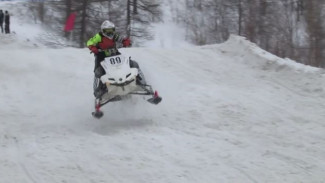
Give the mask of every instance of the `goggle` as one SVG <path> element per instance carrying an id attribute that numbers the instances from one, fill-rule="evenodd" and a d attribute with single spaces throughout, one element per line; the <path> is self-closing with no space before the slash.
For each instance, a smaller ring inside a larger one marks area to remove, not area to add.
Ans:
<path id="1" fill-rule="evenodd" d="M 110 34 L 114 33 L 115 32 L 115 28 L 105 28 L 107 29 L 103 29 L 103 33 Z"/>

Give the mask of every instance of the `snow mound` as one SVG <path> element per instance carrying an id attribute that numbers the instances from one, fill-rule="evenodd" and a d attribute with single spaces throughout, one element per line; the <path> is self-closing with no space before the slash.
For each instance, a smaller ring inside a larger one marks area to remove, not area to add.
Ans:
<path id="1" fill-rule="evenodd" d="M 289 70 L 294 70 L 297 72 L 316 72 L 325 73 L 325 70 L 323 69 L 310 66 L 299 63 L 288 58 L 281 58 L 273 54 L 266 51 L 259 47 L 254 43 L 251 42 L 244 37 L 239 36 L 235 35 L 230 35 L 229 39 L 224 43 L 218 45 L 214 45 L 204 46 L 204 48 L 217 48 L 225 52 L 229 52 L 242 58 L 238 61 L 242 61 L 246 63 L 260 68 L 264 70 L 276 70 L 276 71 L 288 69 Z M 259 62 L 253 62 L 257 60 Z"/>

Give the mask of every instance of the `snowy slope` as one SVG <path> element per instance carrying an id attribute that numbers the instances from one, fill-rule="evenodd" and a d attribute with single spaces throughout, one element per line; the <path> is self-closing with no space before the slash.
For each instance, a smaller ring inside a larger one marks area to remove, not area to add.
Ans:
<path id="1" fill-rule="evenodd" d="M 1 82 L 0 109 L 1 124 L 0 129 L 0 182 L 74 182 L 78 183 L 99 182 L 212 182 L 324 182 L 325 160 L 324 144 L 325 136 L 325 96 L 324 71 L 295 64 L 285 64 L 282 60 L 262 51 L 242 38 L 233 36 L 225 44 L 200 47 L 170 49 L 129 48 L 121 50 L 131 55 L 139 62 L 148 80 L 164 97 L 162 104 L 154 107 L 140 98 L 134 98 L 130 101 L 110 104 L 102 108 L 106 114 L 101 120 L 94 120 L 90 115 L 93 106 L 92 85 L 92 76 L 93 58 L 86 49 L 55 49 L 25 48 L 16 43 L 11 43 L 16 49 L 1 47 L 0 55 L 8 55 L 0 63 L 0 78 Z"/>
<path id="2" fill-rule="evenodd" d="M 93 57 L 87 49 L 49 49 L 29 44 L 24 34 L 12 35 L 0 35 L 0 183 L 96 183 L 203 183 L 230 182 L 250 183 L 254 182 L 319 183 L 325 182 L 325 74 L 324 70 L 297 64 L 289 60 L 281 59 L 262 50 L 242 37 L 232 36 L 226 43 L 201 47 L 172 48 L 129 48 L 120 50 L 138 61 L 147 79 L 160 93 L 163 98 L 162 103 L 155 107 L 141 98 L 133 97 L 130 101 L 108 104 L 102 108 L 106 115 L 100 120 L 92 119 L 91 114 L 93 107 L 92 84 Z M 23 31 L 16 24 L 16 32 Z"/>

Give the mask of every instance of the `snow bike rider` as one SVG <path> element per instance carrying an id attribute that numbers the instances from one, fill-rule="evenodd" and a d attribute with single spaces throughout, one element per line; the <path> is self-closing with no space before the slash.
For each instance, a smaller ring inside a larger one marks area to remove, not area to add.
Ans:
<path id="1" fill-rule="evenodd" d="M 87 46 L 91 51 L 91 52 L 95 54 L 95 63 L 94 72 L 95 76 L 94 81 L 94 95 L 96 98 L 100 98 L 105 92 L 105 88 L 106 86 L 100 81 L 100 77 L 104 75 L 106 73 L 105 72 L 100 63 L 102 61 L 107 57 L 120 54 L 116 46 L 116 43 L 122 43 L 123 47 L 127 47 L 131 46 L 131 43 L 129 38 L 122 38 L 119 34 L 115 32 L 115 25 L 111 22 L 107 20 L 106 20 L 102 23 L 101 27 L 101 31 L 98 33 L 93 37 L 87 41 Z M 130 67 L 134 67 L 139 69 L 138 63 L 130 59 Z"/>

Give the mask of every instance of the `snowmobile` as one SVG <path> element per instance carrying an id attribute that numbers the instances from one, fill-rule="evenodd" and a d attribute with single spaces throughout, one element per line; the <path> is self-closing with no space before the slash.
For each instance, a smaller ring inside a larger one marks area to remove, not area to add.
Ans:
<path id="1" fill-rule="evenodd" d="M 131 95 L 144 95 L 151 96 L 147 101 L 152 104 L 157 104 L 161 102 L 162 98 L 159 96 L 157 91 L 153 91 L 151 85 L 146 84 L 144 76 L 140 70 L 138 66 L 134 67 L 131 67 L 131 57 L 126 56 L 122 54 L 118 54 L 118 55 L 107 57 L 100 63 L 104 69 L 106 74 L 100 77 L 100 82 L 104 83 L 105 91 L 101 97 L 95 100 L 95 110 L 96 111 L 92 112 L 93 117 L 100 119 L 104 113 L 99 109 L 105 104 L 122 100 L 130 98 Z"/>

